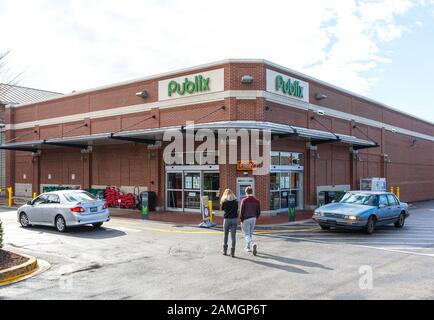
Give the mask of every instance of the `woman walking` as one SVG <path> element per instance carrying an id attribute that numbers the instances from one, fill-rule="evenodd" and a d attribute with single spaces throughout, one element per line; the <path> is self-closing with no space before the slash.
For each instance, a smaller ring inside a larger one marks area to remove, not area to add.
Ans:
<path id="1" fill-rule="evenodd" d="M 230 189 L 226 189 L 223 194 L 221 201 L 221 208 L 224 212 L 224 221 L 223 225 L 224 229 L 224 237 L 223 254 L 227 255 L 228 246 L 228 242 L 229 230 L 231 233 L 231 245 L 232 243 L 231 252 L 231 256 L 234 257 L 235 255 L 236 235 L 238 214 L 238 203 L 236 198 L 234 194 Z"/>

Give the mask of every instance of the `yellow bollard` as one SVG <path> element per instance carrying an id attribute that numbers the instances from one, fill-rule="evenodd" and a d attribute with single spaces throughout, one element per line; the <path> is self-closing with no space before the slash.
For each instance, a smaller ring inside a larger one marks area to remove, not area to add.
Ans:
<path id="1" fill-rule="evenodd" d="M 213 206 L 213 201 L 211 200 L 209 200 L 209 204 L 210 216 L 210 223 L 214 222 L 213 221 L 213 208 L 212 204 Z"/>
<path id="2" fill-rule="evenodd" d="M 12 207 L 12 201 L 13 203 L 12 194 L 13 194 L 12 187 L 8 187 L 7 189 L 8 195 L 8 206 L 11 207 Z"/>
<path id="3" fill-rule="evenodd" d="M 396 195 L 399 201 L 400 199 L 400 188 L 398 185 L 396 189 L 397 190 L 397 194 Z"/>
<path id="4" fill-rule="evenodd" d="M 33 194 L 33 199 L 36 199 L 37 195 L 37 193 L 35 191 Z"/>
<path id="5" fill-rule="evenodd" d="M 390 187 L 390 193 L 394 193 L 394 187 L 392 187 L 394 186 Z"/>

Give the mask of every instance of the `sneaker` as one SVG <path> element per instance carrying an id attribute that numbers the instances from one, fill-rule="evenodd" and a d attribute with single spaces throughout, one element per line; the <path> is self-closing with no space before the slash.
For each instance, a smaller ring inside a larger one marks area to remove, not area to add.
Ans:
<path id="1" fill-rule="evenodd" d="M 253 246 L 253 255 L 256 256 L 257 254 L 257 246 L 255 243 Z"/>
<path id="2" fill-rule="evenodd" d="M 244 250 L 247 252 L 251 252 L 253 251 L 249 248 L 247 246 Z"/>

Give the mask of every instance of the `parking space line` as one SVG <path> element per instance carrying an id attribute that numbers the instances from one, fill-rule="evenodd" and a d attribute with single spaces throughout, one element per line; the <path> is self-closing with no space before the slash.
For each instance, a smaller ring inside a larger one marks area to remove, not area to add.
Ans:
<path id="1" fill-rule="evenodd" d="M 302 232 L 311 231 L 315 231 L 322 230 L 319 228 L 308 228 L 306 229 L 295 229 L 281 230 L 277 230 L 259 231 L 255 232 L 254 234 L 262 235 L 280 233 L 291 233 Z"/>
<path id="2" fill-rule="evenodd" d="M 172 233 L 191 234 L 221 234 L 224 232 L 220 231 L 195 231 L 179 230 L 169 229 L 151 228 L 143 228 L 143 230 L 160 232 L 167 233 Z"/>

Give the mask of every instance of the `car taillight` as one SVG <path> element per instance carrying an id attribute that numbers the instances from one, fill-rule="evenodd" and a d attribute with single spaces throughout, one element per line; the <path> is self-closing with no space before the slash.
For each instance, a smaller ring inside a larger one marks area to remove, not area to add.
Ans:
<path id="1" fill-rule="evenodd" d="M 74 208 L 70 208 L 71 213 L 72 212 L 81 213 L 85 212 L 85 209 L 82 207 L 72 207 Z"/>
<path id="2" fill-rule="evenodd" d="M 108 209 L 108 205 L 106 202 L 103 206 L 103 209 Z"/>

